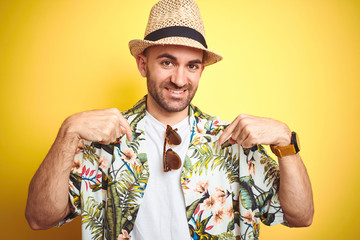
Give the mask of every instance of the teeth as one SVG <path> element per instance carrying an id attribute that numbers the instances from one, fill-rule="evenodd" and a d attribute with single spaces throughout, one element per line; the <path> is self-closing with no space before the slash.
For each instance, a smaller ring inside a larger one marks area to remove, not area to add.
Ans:
<path id="1" fill-rule="evenodd" d="M 169 91 L 177 94 L 184 92 L 184 90 L 182 91 L 177 91 L 169 89 Z"/>

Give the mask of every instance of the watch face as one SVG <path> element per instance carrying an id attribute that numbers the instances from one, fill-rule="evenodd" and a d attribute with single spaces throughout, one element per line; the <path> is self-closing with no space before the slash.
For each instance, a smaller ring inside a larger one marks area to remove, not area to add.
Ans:
<path id="1" fill-rule="evenodd" d="M 301 147 L 300 149 L 300 142 L 297 134 L 295 133 L 297 132 L 292 132 L 292 144 L 294 145 L 296 152 L 296 153 L 300 151 Z"/>

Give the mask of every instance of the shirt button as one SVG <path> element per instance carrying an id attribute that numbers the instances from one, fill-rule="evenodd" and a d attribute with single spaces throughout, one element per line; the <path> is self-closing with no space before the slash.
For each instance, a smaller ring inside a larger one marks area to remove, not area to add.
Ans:
<path id="1" fill-rule="evenodd" d="M 127 218 L 127 220 L 131 221 L 132 220 L 132 216 L 130 214 Z"/>

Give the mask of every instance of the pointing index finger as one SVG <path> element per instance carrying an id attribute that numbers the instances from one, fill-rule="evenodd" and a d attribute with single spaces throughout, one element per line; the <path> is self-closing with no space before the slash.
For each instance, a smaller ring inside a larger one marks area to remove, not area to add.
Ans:
<path id="1" fill-rule="evenodd" d="M 219 138 L 217 142 L 218 146 L 221 146 L 224 142 L 232 133 L 236 125 L 234 120 L 231 124 L 229 124 Z"/>
<path id="2" fill-rule="evenodd" d="M 128 141 L 132 141 L 132 133 L 130 125 L 126 118 L 123 116 L 119 110 L 116 111 L 116 112 L 119 118 L 121 131 L 122 134 L 126 134 Z"/>
<path id="3" fill-rule="evenodd" d="M 121 115 L 120 119 L 122 132 L 124 134 L 126 134 L 128 140 L 131 141 L 132 141 L 132 133 L 130 125 L 128 121 Z M 125 130 L 125 132 L 122 131 Z"/>

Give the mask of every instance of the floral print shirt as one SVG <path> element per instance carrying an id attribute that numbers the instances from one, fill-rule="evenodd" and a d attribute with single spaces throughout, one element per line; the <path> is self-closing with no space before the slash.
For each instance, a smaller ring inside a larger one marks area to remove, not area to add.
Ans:
<path id="1" fill-rule="evenodd" d="M 268 225 L 274 225 L 285 221 L 278 197 L 279 177 L 279 169 L 277 163 L 266 154 L 263 147 L 259 145 L 250 149 L 245 149 L 237 144 L 230 145 L 227 141 L 222 146 L 218 146 L 216 141 L 229 123 L 221 121 L 217 118 L 202 113 L 197 107 L 190 105 L 189 112 L 189 118 L 191 126 L 191 138 L 181 175 L 181 181 L 186 207 L 186 213 L 191 239 L 259 239 L 259 220 Z M 75 157 L 69 183 L 69 197 L 75 211 L 58 224 L 61 225 L 80 215 L 82 216 L 82 233 L 83 239 L 114 239 L 118 240 L 129 239 L 149 178 L 144 130 L 146 109 L 146 96 L 131 109 L 123 113 L 124 117 L 129 121 L 133 135 L 133 141 L 129 142 L 124 134 L 115 143 L 108 145 L 102 145 L 98 143 L 82 141 Z"/>

